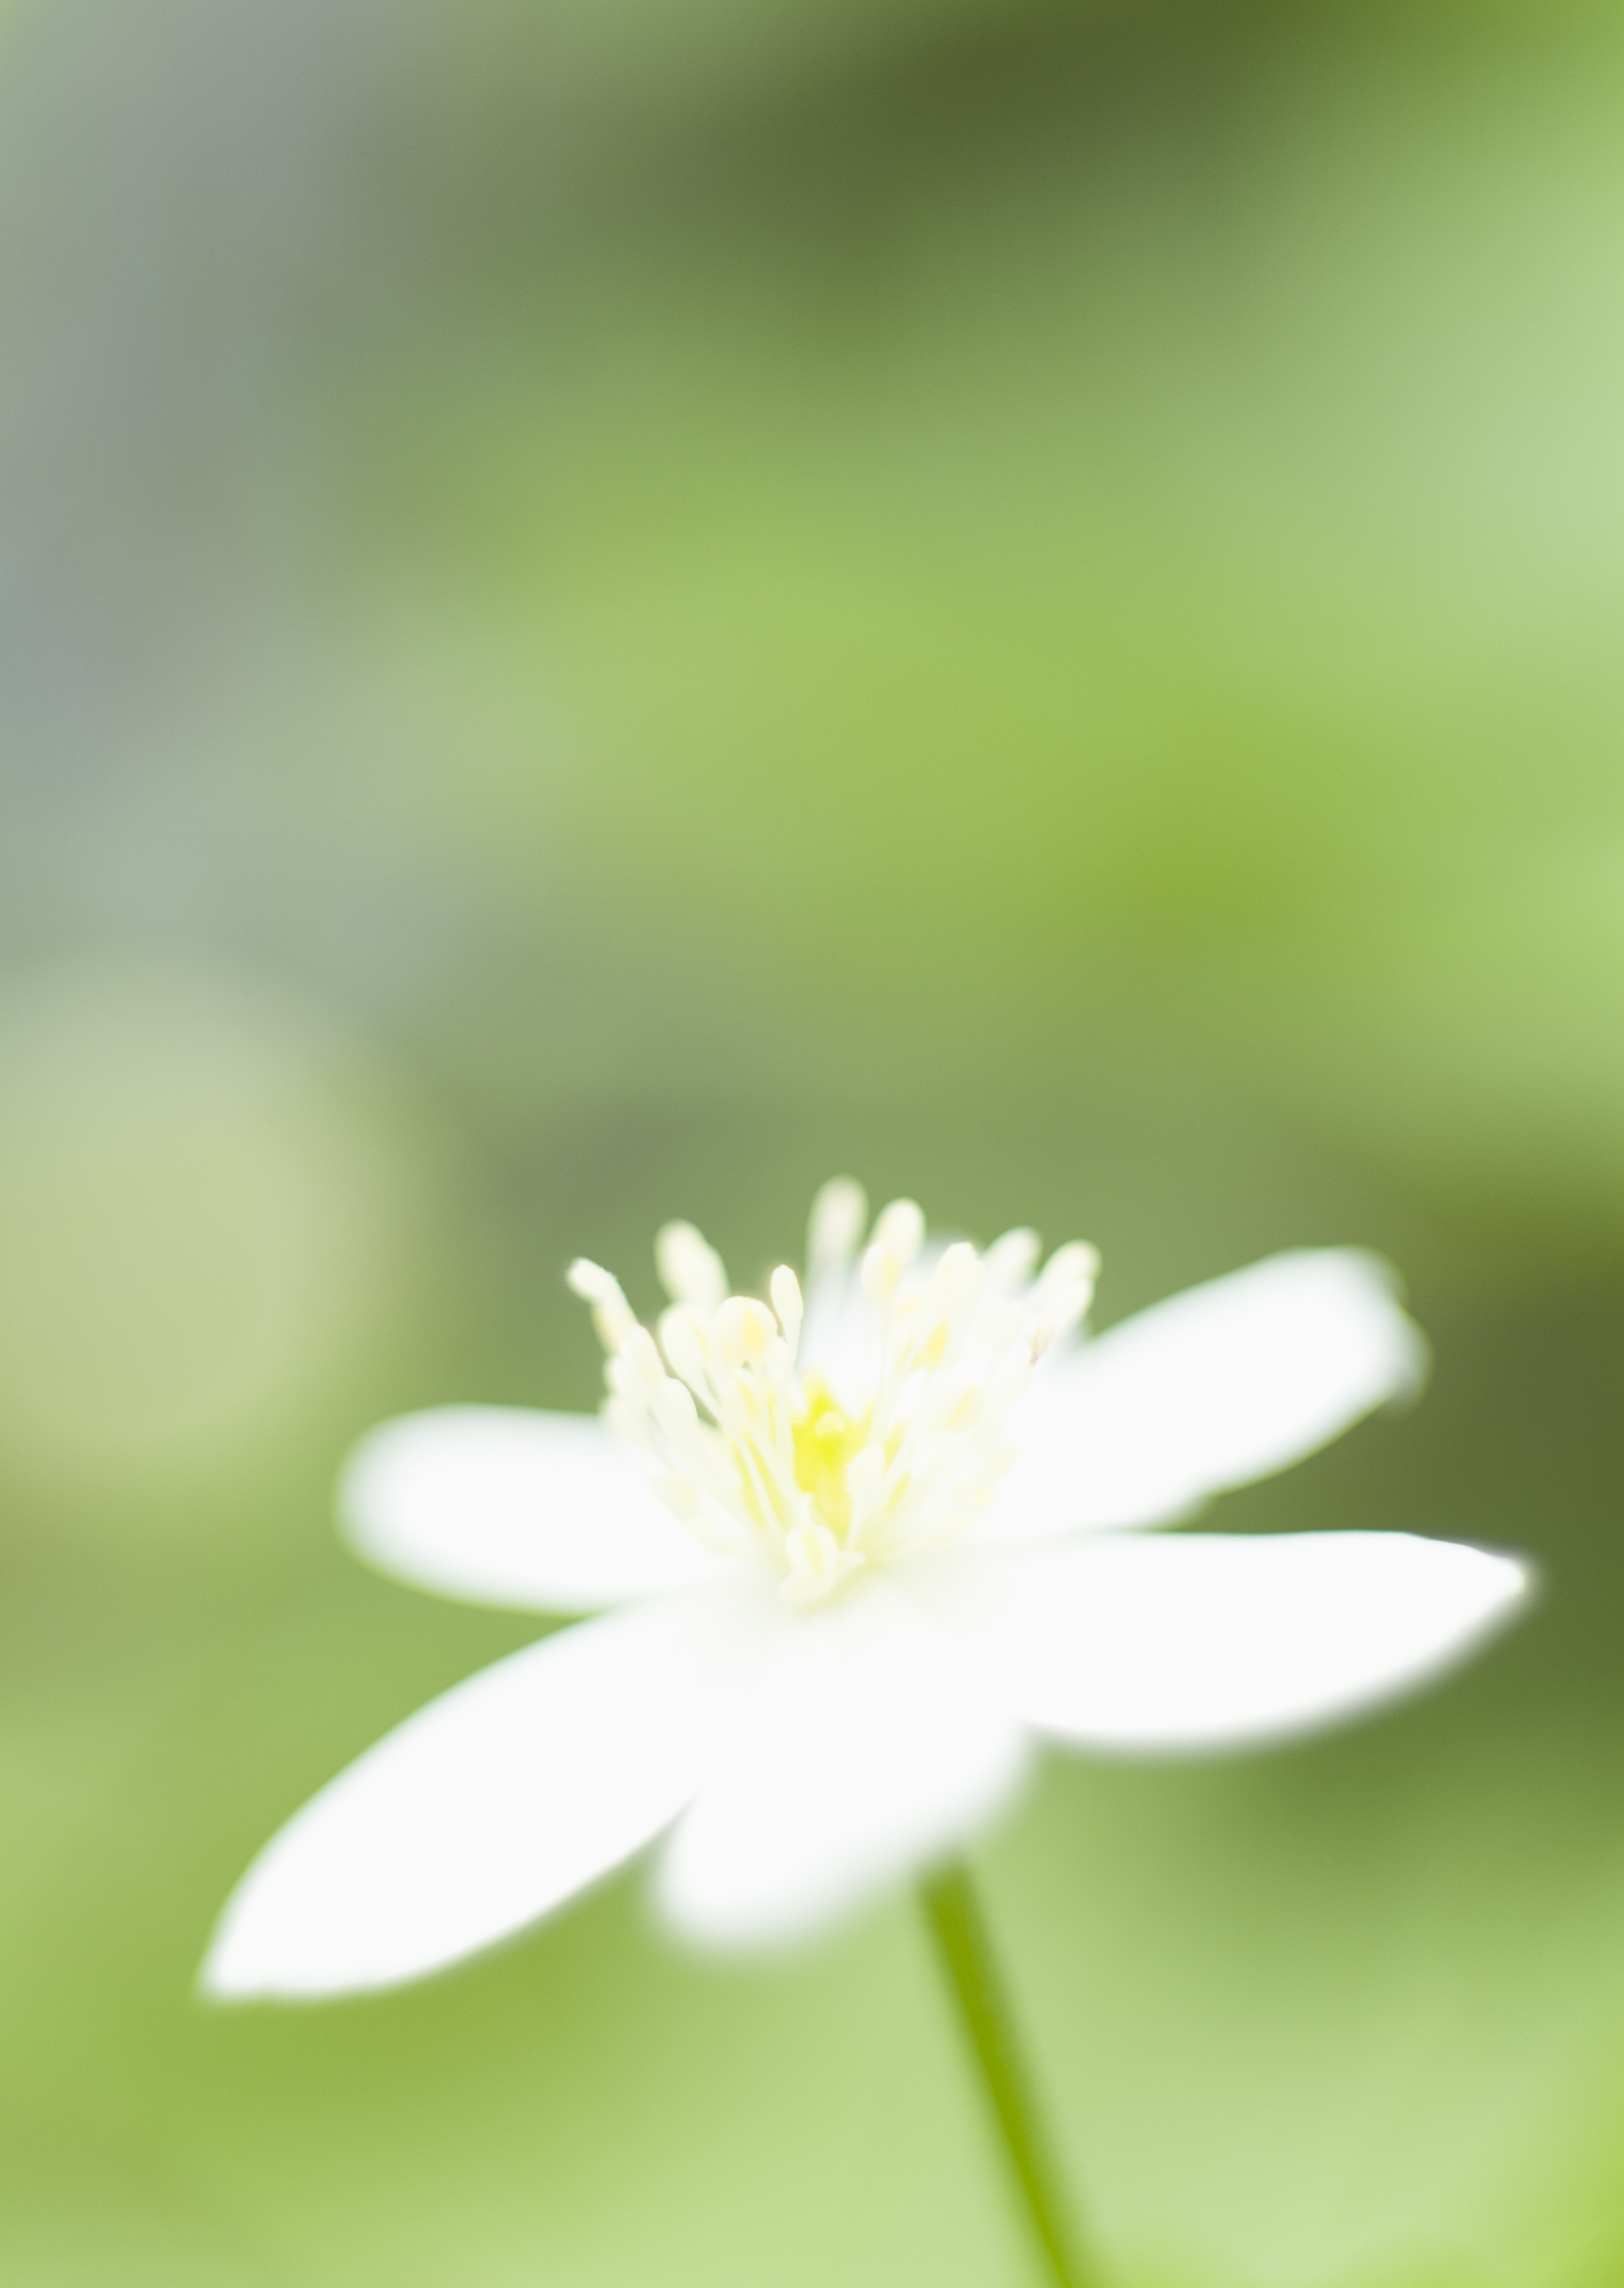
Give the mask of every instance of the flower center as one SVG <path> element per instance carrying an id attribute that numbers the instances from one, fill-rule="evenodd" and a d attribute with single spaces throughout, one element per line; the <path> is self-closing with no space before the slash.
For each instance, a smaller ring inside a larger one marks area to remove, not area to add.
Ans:
<path id="1" fill-rule="evenodd" d="M 838 1538 L 846 1537 L 852 1522 L 854 1504 L 846 1477 L 849 1468 L 867 1443 L 873 1412 L 852 1418 L 840 1410 L 825 1378 L 814 1372 L 806 1377 L 804 1386 L 804 1408 L 791 1422 L 791 1442 L 795 1482 L 809 1498 L 820 1519 Z"/>
<path id="2" fill-rule="evenodd" d="M 1036 1237 L 1014 1231 L 982 1254 L 965 1242 L 927 1254 L 923 1215 L 911 1202 L 895 1202 L 879 1216 L 860 1267 L 852 1262 L 866 1212 L 854 1185 L 828 1185 L 814 1209 L 809 1259 L 810 1312 L 795 1273 L 781 1266 L 770 1281 L 772 1305 L 729 1293 L 722 1262 L 691 1225 L 668 1225 L 656 1242 L 660 1275 L 673 1299 L 654 1335 L 638 1323 L 612 1275 L 584 1260 L 571 1267 L 570 1284 L 590 1303 L 607 1354 L 608 1420 L 660 1462 L 656 1490 L 694 1534 L 719 1554 L 767 1561 L 792 1601 L 818 1601 L 861 1569 L 943 1545 L 965 1533 L 987 1507 L 1013 1456 L 1005 1421 L 1058 1335 L 1069 1334 L 1089 1305 L 1097 1258 L 1080 1243 L 1060 1249 L 1035 1278 Z"/>

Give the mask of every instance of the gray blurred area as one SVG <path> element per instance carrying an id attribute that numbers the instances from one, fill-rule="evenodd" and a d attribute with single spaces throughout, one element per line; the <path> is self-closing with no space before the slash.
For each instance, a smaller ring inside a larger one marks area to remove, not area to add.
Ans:
<path id="1" fill-rule="evenodd" d="M 345 284 L 365 272 L 368 187 L 349 145 L 379 106 L 372 82 L 381 12 L 367 8 L 33 8 L 11 25 L 0 146 L 6 317 L 0 417 L 4 582 L 0 595 L 7 933 L 18 957 L 91 947 L 206 948 L 222 957 L 311 969 L 343 991 L 365 988 L 365 938 L 354 906 L 392 933 L 397 958 L 436 903 L 432 885 L 401 883 L 379 852 L 326 850 L 284 799 L 283 774 L 245 767 L 242 721 L 310 682 L 324 648 L 321 568 L 345 531 L 345 489 L 322 407 L 331 364 L 354 346 Z M 410 36 L 408 12 L 396 11 L 391 41 Z"/>

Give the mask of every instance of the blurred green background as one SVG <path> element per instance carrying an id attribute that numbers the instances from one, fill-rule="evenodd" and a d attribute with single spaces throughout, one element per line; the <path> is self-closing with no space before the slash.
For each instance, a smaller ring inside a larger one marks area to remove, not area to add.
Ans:
<path id="1" fill-rule="evenodd" d="M 202 2012 L 189 1984 L 214 1911 L 255 1847 L 319 1782 L 422 1700 L 531 1632 L 372 1579 L 333 1540 L 329 1488 L 348 1440 L 383 1413 L 451 1398 L 592 1405 L 596 1348 L 558 1272 L 586 1251 L 651 1297 L 654 1226 L 693 1215 L 742 1273 L 795 1251 L 813 1183 L 842 1168 L 984 1238 L 1018 1219 L 1102 1245 L 1101 1321 L 1279 1245 L 1358 1239 L 1394 1257 L 1438 1354 L 1425 1402 L 1222 1510 L 1236 1529 L 1390 1525 L 1532 1548 L 1548 1582 L 1533 1621 L 1437 1696 L 1335 1739 L 1216 1765 L 1050 1765 L 978 1858 L 1068 2157 L 1120 2288 L 1606 2288 L 1624 2274 L 1624 1565 L 1618 1553 L 1624 1268 L 1624 14 L 1615 5 L 1019 0 L 9 0 L 0 35 L 0 2278 L 20 2288 L 1021 2288 L 1027 2260 L 907 1899 L 795 1960 L 728 1971 L 682 1958 L 651 1927 L 637 1870 L 503 1954 L 398 1997 L 291 2014 Z"/>

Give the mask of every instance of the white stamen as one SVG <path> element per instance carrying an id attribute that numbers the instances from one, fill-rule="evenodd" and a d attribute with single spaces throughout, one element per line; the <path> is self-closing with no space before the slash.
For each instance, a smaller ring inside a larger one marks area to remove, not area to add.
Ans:
<path id="1" fill-rule="evenodd" d="M 587 1259 L 577 1259 L 569 1268 L 566 1277 L 573 1292 L 591 1305 L 594 1325 L 606 1351 L 612 1355 L 619 1350 L 637 1321 L 618 1283 L 610 1273 Z"/>
<path id="2" fill-rule="evenodd" d="M 736 1371 L 747 1364 L 762 1361 L 779 1331 L 772 1315 L 762 1304 L 753 1299 L 732 1297 L 724 1303 L 717 1314 L 716 1323 L 718 1343 L 728 1365 Z"/>
<path id="3" fill-rule="evenodd" d="M 634 1324 L 622 1344 L 620 1355 L 628 1362 L 651 1395 L 659 1392 L 667 1379 L 664 1365 L 654 1340 L 641 1325 Z"/>
<path id="4" fill-rule="evenodd" d="M 1086 1243 L 1072 1242 L 1057 1250 L 1044 1267 L 1037 1283 L 1039 1293 L 1046 1292 L 1052 1287 L 1081 1285 L 1090 1296 L 1099 1268 L 1099 1256 L 1097 1249 Z"/>
<path id="5" fill-rule="evenodd" d="M 701 1400 L 709 1403 L 706 1330 L 704 1321 L 698 1311 L 688 1306 L 671 1306 L 662 1314 L 658 1323 L 659 1344 L 673 1372 Z"/>
<path id="6" fill-rule="evenodd" d="M 728 1294 L 727 1276 L 721 1258 L 693 1224 L 679 1220 L 667 1223 L 655 1236 L 656 1266 L 661 1283 L 675 1303 L 690 1305 L 707 1312 L 717 1310 Z"/>
<path id="7" fill-rule="evenodd" d="M 1046 1350 L 1079 1323 L 1089 1305 L 1097 1256 L 1080 1242 L 1058 1249 L 1034 1281 L 1035 1235 L 1009 1232 L 984 1256 L 967 1242 L 955 1242 L 926 1266 L 923 1216 L 915 1203 L 899 1199 L 882 1212 L 859 1270 L 870 1307 L 865 1352 L 842 1357 L 835 1404 L 825 1361 L 799 1358 L 804 1316 L 800 1281 L 780 1265 L 768 1283 L 772 1305 L 723 1292 L 720 1258 L 689 1224 L 667 1225 L 656 1243 L 661 1277 L 677 1299 L 659 1318 L 659 1344 L 635 1322 L 612 1275 L 582 1260 L 569 1274 L 610 1345 L 607 1418 L 667 1467 L 656 1490 L 707 1547 L 733 1553 L 755 1553 L 779 1572 L 784 1595 L 799 1604 L 829 1596 L 856 1569 L 953 1542 L 986 1512 L 1013 1456 L 1006 1426 Z M 812 1272 L 844 1276 L 866 1213 L 860 1188 L 841 1179 L 820 1193 L 812 1218 Z"/>
<path id="8" fill-rule="evenodd" d="M 773 1307 L 777 1314 L 791 1363 L 796 1356 L 804 1315 L 804 1303 L 800 1284 L 793 1269 L 787 1266 L 780 1266 L 772 1273 L 769 1290 Z"/>
<path id="9" fill-rule="evenodd" d="M 694 1397 L 683 1383 L 667 1377 L 654 1395 L 653 1407 L 656 1420 L 667 1435 L 682 1443 L 688 1442 L 700 1426 Z"/>
<path id="10" fill-rule="evenodd" d="M 821 1188 L 813 1202 L 808 1234 L 808 1275 L 814 1279 L 822 1272 L 844 1267 L 855 1254 L 867 1219 L 867 1201 L 862 1186 L 851 1178 L 833 1178 Z"/>
<path id="11" fill-rule="evenodd" d="M 860 1275 L 864 1291 L 870 1300 L 883 1307 L 890 1302 L 897 1292 L 903 1267 L 896 1249 L 877 1242 L 866 1251 L 862 1259 Z"/>
<path id="12" fill-rule="evenodd" d="M 915 1202 L 905 1198 L 891 1202 L 877 1218 L 873 1235 L 874 1243 L 893 1250 L 903 1270 L 907 1269 L 918 1257 L 924 1239 L 925 1223 L 923 1213 Z"/>
<path id="13" fill-rule="evenodd" d="M 1018 1227 L 1003 1234 L 986 1251 L 984 1259 L 989 1285 L 1002 1293 L 1026 1283 L 1031 1278 L 1042 1250 L 1038 1233 L 1026 1227 Z"/>

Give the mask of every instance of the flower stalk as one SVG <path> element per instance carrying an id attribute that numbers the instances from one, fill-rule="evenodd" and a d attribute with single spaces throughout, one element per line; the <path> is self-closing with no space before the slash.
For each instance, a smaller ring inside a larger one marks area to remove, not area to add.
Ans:
<path id="1" fill-rule="evenodd" d="M 1030 2225 L 1055 2288 L 1104 2288 L 1104 2276 L 1086 2252 L 1073 2205 L 1066 2194 L 1022 2051 L 986 1925 L 967 1867 L 956 1859 L 944 1863 L 921 1882 L 920 1897 L 939 1958 L 947 1974 Z"/>

